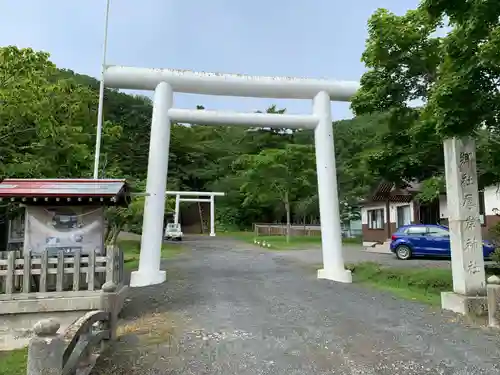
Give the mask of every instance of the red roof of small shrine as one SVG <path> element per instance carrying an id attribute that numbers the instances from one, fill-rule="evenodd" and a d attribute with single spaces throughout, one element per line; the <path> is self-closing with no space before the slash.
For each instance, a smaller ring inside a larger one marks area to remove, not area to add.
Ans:
<path id="1" fill-rule="evenodd" d="M 89 202 L 100 203 L 104 205 L 124 203 L 127 199 L 129 195 L 129 190 L 126 181 L 121 179 L 14 179 L 8 178 L 0 182 L 0 199 L 9 199 L 12 201 L 22 201 L 28 203 L 59 200 L 64 197 L 66 202 L 78 202 L 83 204 Z"/>

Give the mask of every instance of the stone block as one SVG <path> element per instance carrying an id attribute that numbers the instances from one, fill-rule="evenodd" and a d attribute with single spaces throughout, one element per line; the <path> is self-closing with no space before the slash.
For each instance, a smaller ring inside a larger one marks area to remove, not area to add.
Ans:
<path id="1" fill-rule="evenodd" d="M 49 319 L 37 322 L 33 328 L 35 332 L 35 336 L 30 341 L 28 348 L 27 375 L 62 375 L 63 365 L 63 355 L 65 348 L 65 343 L 61 335 L 56 334 L 61 324 L 52 319 Z"/>
<path id="2" fill-rule="evenodd" d="M 488 323 L 489 327 L 496 328 L 500 328 L 500 279 L 496 276 L 491 276 L 488 280 L 487 290 L 488 312 Z"/>
<path id="3" fill-rule="evenodd" d="M 488 313 L 488 305 L 486 296 L 468 296 L 452 292 L 441 292 L 441 306 L 443 310 L 447 310 L 464 315 L 482 316 L 486 316 Z"/>

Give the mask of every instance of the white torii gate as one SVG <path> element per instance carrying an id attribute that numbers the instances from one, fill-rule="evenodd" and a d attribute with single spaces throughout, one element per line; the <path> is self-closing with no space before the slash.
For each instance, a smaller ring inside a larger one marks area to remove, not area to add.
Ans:
<path id="1" fill-rule="evenodd" d="M 155 90 L 148 170 L 147 189 L 139 271 L 132 273 L 131 286 L 149 285 L 164 282 L 166 273 L 159 270 L 160 264 L 163 218 L 164 196 L 167 172 L 171 122 L 192 122 L 209 125 L 234 125 L 288 128 L 314 128 L 321 223 L 323 262 L 323 269 L 318 270 L 318 277 L 343 282 L 352 282 L 350 271 L 346 270 L 343 261 L 332 124 L 330 100 L 349 101 L 359 87 L 359 83 L 285 77 L 258 77 L 232 74 L 204 73 L 164 69 L 152 69 L 106 66 L 107 41 L 110 0 L 106 0 L 105 25 L 94 165 L 94 179 L 98 178 L 103 117 L 104 87 Z M 442 293 L 442 308 L 464 313 L 469 307 L 468 299 L 485 293 L 485 277 L 482 247 L 478 246 L 474 252 L 466 251 L 462 244 L 466 242 L 481 243 L 480 225 L 473 230 L 464 229 L 463 223 L 479 216 L 478 193 L 475 144 L 472 138 L 450 138 L 444 142 L 448 205 L 450 212 L 451 243 L 454 293 Z M 172 108 L 174 91 L 201 94 L 277 98 L 313 99 L 313 116 L 226 113 L 222 112 L 181 110 Z M 459 158 L 466 154 L 471 162 L 464 166 Z M 470 177 L 467 186 L 461 186 L 464 176 Z M 468 210 L 460 210 L 466 202 Z"/>
<path id="2" fill-rule="evenodd" d="M 179 221 L 180 203 L 181 201 L 189 202 L 210 202 L 210 236 L 216 236 L 215 231 L 215 196 L 223 196 L 226 194 L 222 192 L 192 192 L 170 191 L 166 191 L 164 195 L 175 195 L 176 197 L 175 209 L 174 222 L 176 225 Z M 195 196 L 198 198 L 180 198 L 183 196 Z M 210 198 L 199 198 L 202 197 L 208 197 Z"/>
<path id="3" fill-rule="evenodd" d="M 299 129 L 314 129 L 322 241 L 323 268 L 318 271 L 318 278 L 326 279 L 347 283 L 353 282 L 350 271 L 345 269 L 342 250 L 342 244 L 331 108 L 331 101 L 349 101 L 359 87 L 359 82 L 342 82 L 318 79 L 309 79 L 286 77 L 259 77 L 236 74 L 209 73 L 167 69 L 154 69 L 118 66 L 106 66 L 103 75 L 104 84 L 111 88 L 143 90 L 154 90 L 153 110 L 150 141 L 145 205 L 139 269 L 131 275 L 130 285 L 135 287 L 162 283 L 166 278 L 165 271 L 160 270 L 161 248 L 163 237 L 164 205 L 167 178 L 171 123 L 191 123 L 203 125 L 226 125 Z M 179 109 L 173 108 L 173 100 L 174 92 L 232 96 L 301 99 L 313 99 L 312 115 L 269 114 L 265 113 L 241 113 L 199 110 Z"/>

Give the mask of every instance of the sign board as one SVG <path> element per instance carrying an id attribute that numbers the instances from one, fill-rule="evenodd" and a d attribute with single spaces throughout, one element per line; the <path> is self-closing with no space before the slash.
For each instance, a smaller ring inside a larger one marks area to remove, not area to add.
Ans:
<path id="1" fill-rule="evenodd" d="M 30 251 L 35 255 L 41 254 L 46 250 L 50 256 L 55 256 L 62 250 L 65 254 L 70 255 L 75 251 L 79 250 L 84 254 L 94 251 L 99 254 L 103 254 L 104 232 L 104 208 L 71 206 L 51 207 L 27 206 L 26 211 L 26 225 L 25 234 L 24 251 Z"/>

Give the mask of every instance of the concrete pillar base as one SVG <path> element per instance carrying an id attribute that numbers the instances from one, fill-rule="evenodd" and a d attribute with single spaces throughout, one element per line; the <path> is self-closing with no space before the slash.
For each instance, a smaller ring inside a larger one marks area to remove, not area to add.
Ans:
<path id="1" fill-rule="evenodd" d="M 130 287 L 140 287 L 152 285 L 160 284 L 166 281 L 166 271 L 151 271 L 145 272 L 135 271 L 131 273 Z"/>
<path id="2" fill-rule="evenodd" d="M 441 305 L 442 309 L 454 312 L 460 314 L 465 315 L 484 316 L 488 314 L 487 296 L 469 296 L 463 295 L 453 292 L 441 292 Z"/>
<path id="3" fill-rule="evenodd" d="M 487 285 L 488 312 L 488 323 L 489 327 L 499 329 L 500 327 L 500 285 L 491 283 Z M 497 276 L 492 276 L 488 279 L 488 283 L 492 281 L 496 283 L 500 280 Z"/>
<path id="4" fill-rule="evenodd" d="M 210 233 L 209 236 L 214 237 L 217 235 L 214 233 Z"/>
<path id="5" fill-rule="evenodd" d="M 317 278 L 319 279 L 323 279 L 344 283 L 352 283 L 352 275 L 350 270 L 341 270 L 336 272 L 331 270 L 319 269 L 317 272 Z"/>

